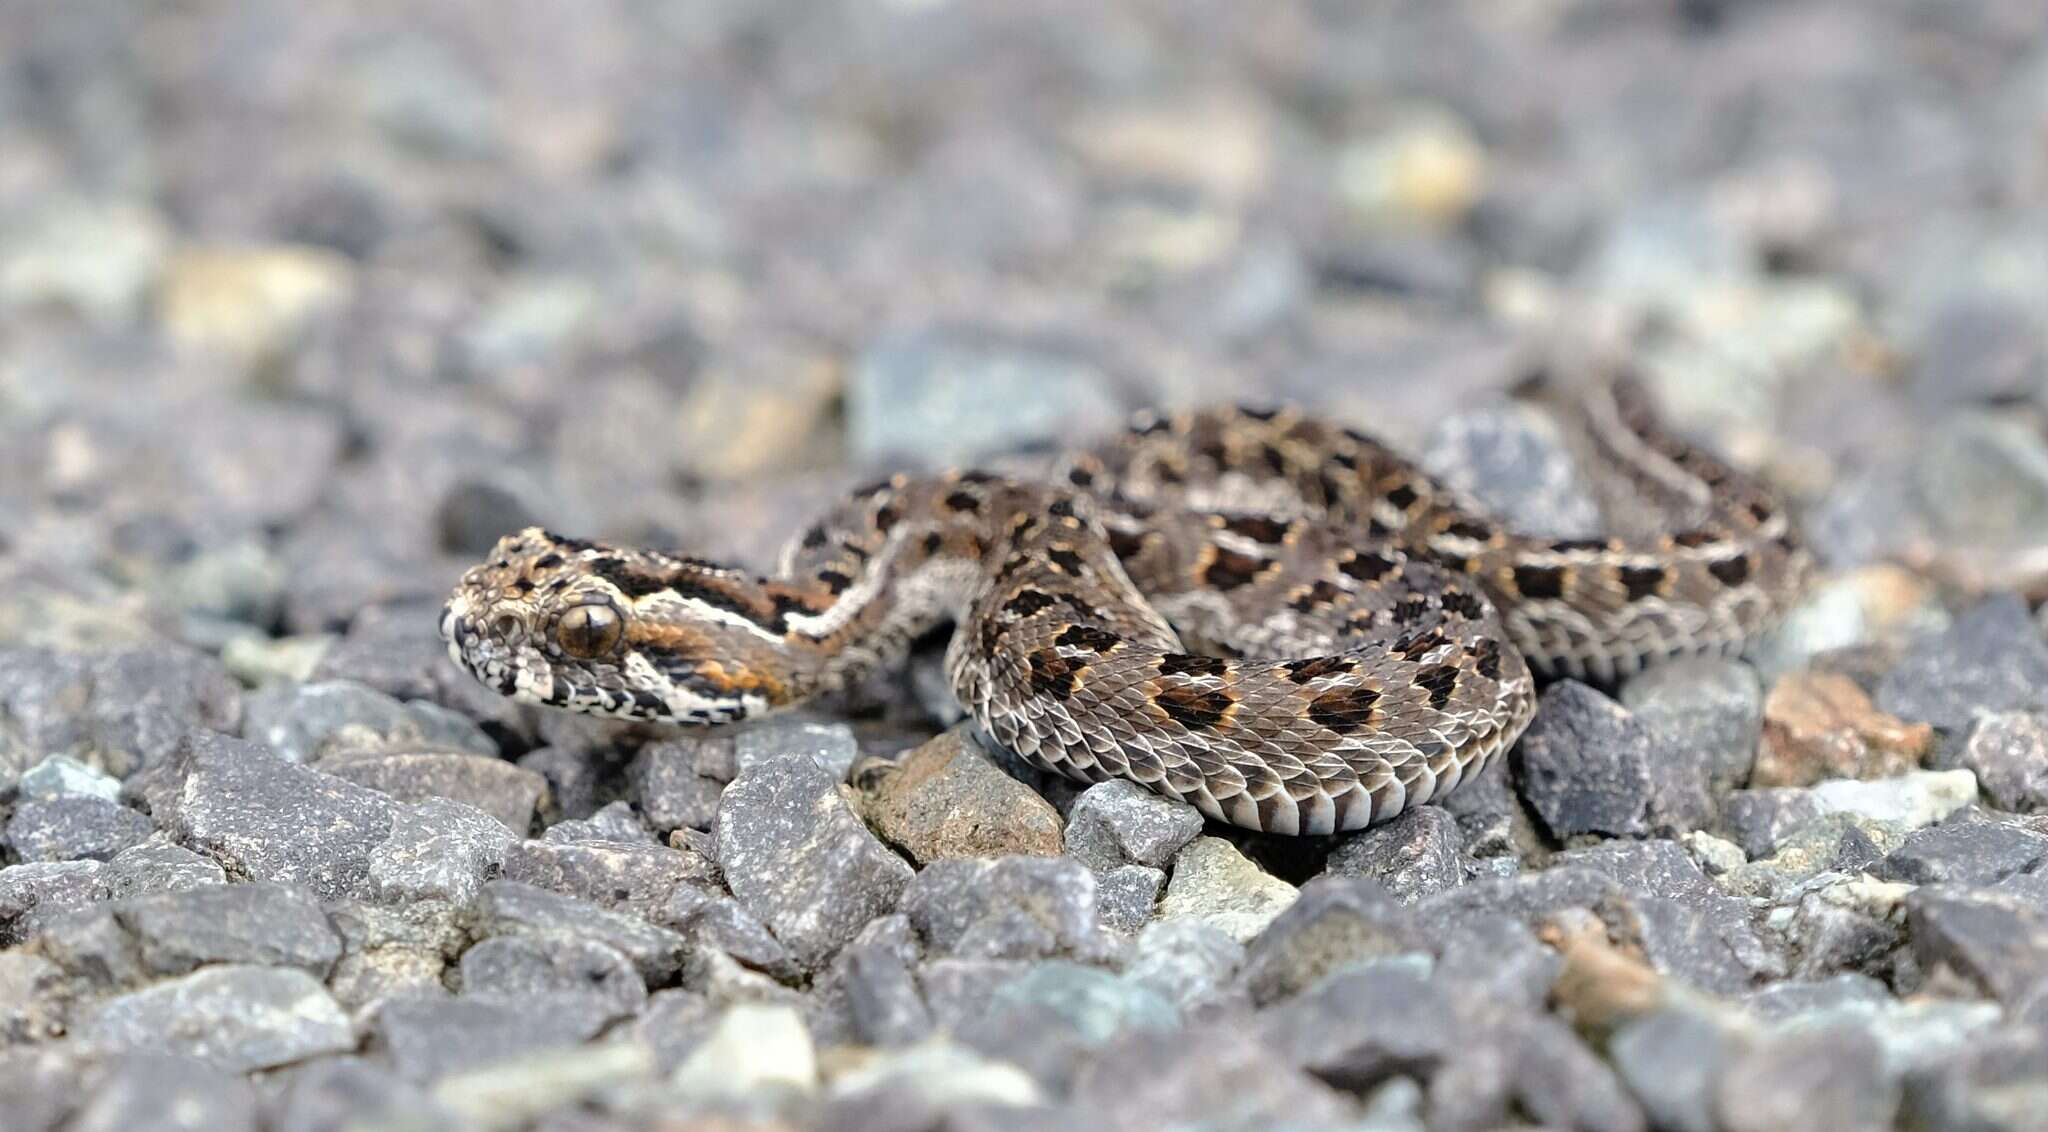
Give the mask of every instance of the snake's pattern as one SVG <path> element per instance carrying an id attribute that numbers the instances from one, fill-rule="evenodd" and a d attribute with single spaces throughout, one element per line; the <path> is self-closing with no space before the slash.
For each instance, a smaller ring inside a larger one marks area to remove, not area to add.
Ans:
<path id="1" fill-rule="evenodd" d="M 1736 652 L 1785 610 L 1809 569 L 1783 508 L 1753 481 L 1661 429 L 1633 383 L 1619 382 L 1568 402 L 1559 417 L 1598 481 L 1613 538 L 1563 541 L 1516 534 L 1368 437 L 1289 410 L 1232 409 L 1142 419 L 1101 448 L 1066 458 L 1045 482 L 970 472 L 892 478 L 858 490 L 796 539 L 771 578 L 692 558 L 597 544 L 533 529 L 507 538 L 460 582 L 441 620 L 453 657 L 486 684 L 513 698 L 590 713 L 695 724 L 729 722 L 802 701 L 900 659 L 913 638 L 949 618 L 957 623 L 946 666 L 958 698 L 992 737 L 1031 763 L 1086 782 L 1124 777 L 1240 827 L 1295 835 L 1361 828 L 1448 792 L 1516 739 L 1534 712 L 1533 672 L 1610 681 L 1666 656 Z"/>

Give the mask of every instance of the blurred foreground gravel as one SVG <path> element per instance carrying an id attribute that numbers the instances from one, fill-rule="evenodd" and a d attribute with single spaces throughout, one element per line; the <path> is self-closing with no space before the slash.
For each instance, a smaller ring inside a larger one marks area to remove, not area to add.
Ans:
<path id="1" fill-rule="evenodd" d="M 2048 263 L 2048 9 L 2034 0 L 1121 4 L 952 0 L 96 4 L 0 0 L 0 1129 L 596 1130 L 1671 1130 L 2048 1129 L 2048 624 Z M 715 734 L 661 732 L 515 708 L 466 680 L 440 651 L 433 613 L 459 570 L 500 535 L 529 522 L 761 563 L 815 506 L 875 469 L 1042 450 L 1153 404 L 1298 399 L 1387 436 L 1536 529 L 1581 533 L 1597 520 L 1546 430 L 1503 396 L 1540 358 L 1627 357 L 1684 427 L 1785 487 L 1828 570 L 1807 605 L 1748 659 L 1671 665 L 1612 690 L 1557 684 L 1516 753 L 1449 803 L 1335 842 L 1252 838 L 1117 782 L 1085 790 L 1032 776 L 955 727 L 932 659 L 850 703 Z"/>

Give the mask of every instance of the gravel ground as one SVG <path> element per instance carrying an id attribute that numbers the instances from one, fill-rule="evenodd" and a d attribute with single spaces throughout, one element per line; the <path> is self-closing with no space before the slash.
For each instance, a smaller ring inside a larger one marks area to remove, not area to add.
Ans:
<path id="1" fill-rule="evenodd" d="M 0 1126 L 10 1131 L 145 1129 L 1291 1130 L 2048 1128 L 2048 628 L 2032 609 L 2048 583 L 2048 9 L 2035 0 L 1684 0 L 1378 4 L 923 0 L 105 4 L 3 0 L 0 42 Z M 931 658 L 848 703 L 706 736 L 515 709 L 457 673 L 435 639 L 435 609 L 459 570 L 525 522 L 761 562 L 830 493 L 883 467 L 1042 448 L 1148 406 L 1247 396 L 1312 403 L 1404 444 L 1534 528 L 1583 532 L 1596 516 L 1546 430 L 1501 395 L 1539 358 L 1578 351 L 1631 358 L 1681 425 L 1784 486 L 1828 570 L 1806 605 L 1746 660 L 1669 665 L 1612 690 L 1556 684 L 1514 756 L 1449 802 L 1334 842 L 1250 838 L 1122 783 L 1083 790 L 1023 773 L 949 721 Z"/>

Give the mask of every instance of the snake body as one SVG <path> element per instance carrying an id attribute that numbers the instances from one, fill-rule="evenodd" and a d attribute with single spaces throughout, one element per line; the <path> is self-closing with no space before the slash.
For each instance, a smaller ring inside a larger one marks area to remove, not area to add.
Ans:
<path id="1" fill-rule="evenodd" d="M 795 539 L 770 578 L 691 557 L 604 545 L 532 528 L 507 538 L 460 582 L 441 619 L 452 657 L 486 684 L 516 699 L 589 713 L 691 724 L 727 723 L 807 700 L 899 660 L 913 639 L 947 619 L 957 623 L 945 664 L 957 698 L 991 737 L 1032 764 L 1087 782 L 1123 777 L 1237 826 L 1289 835 L 1358 829 L 1448 793 L 1516 740 L 1533 715 L 1536 674 L 1614 680 L 1668 656 L 1735 653 L 1784 613 L 1810 569 L 1784 509 L 1760 484 L 1661 428 L 1637 386 L 1623 380 L 1566 401 L 1559 420 L 1594 474 L 1613 537 L 1567 541 L 1518 534 L 1372 438 L 1292 410 L 1222 409 L 1137 419 L 1121 436 L 1063 459 L 1043 481 L 969 471 L 890 478 L 855 491 Z"/>

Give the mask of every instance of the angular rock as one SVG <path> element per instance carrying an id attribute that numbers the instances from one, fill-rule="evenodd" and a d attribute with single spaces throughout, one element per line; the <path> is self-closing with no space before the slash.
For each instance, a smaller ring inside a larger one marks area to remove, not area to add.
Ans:
<path id="1" fill-rule="evenodd" d="M 81 794 L 47 801 L 29 801 L 20 806 L 6 825 L 4 841 L 22 861 L 109 860 L 121 851 L 143 843 L 156 829 L 148 816 L 118 804 Z"/>
<path id="2" fill-rule="evenodd" d="M 730 897 L 688 885 L 678 885 L 657 919 L 699 945 L 714 948 L 744 965 L 782 979 L 796 980 L 802 970 L 789 950 L 755 916 Z"/>
<path id="3" fill-rule="evenodd" d="M 2048 809 L 2048 715 L 2034 712 L 1996 712 L 1977 717 L 1961 747 L 1947 746 L 1935 765 L 1965 769 L 1974 773 L 1985 796 L 1999 809 L 2025 813 Z"/>
<path id="4" fill-rule="evenodd" d="M 1772 688 L 1765 704 L 1763 741 L 1750 782 L 1753 788 L 1808 786 L 1830 778 L 1872 779 L 1891 777 L 1918 767 L 1933 747 L 1933 729 L 1927 725 L 1908 723 L 1877 710 L 1863 690 L 1843 674 L 1808 670 L 1783 676 Z"/>
<path id="5" fill-rule="evenodd" d="M 1837 1025 L 1792 1031 L 1768 1037 L 1728 1063 L 1717 1088 L 1717 1109 L 1723 1126 L 1733 1132 L 1776 1132 L 1781 1129 L 1796 1128 L 1848 1132 L 1891 1127 L 1901 1100 L 1899 1085 L 1884 1065 L 1883 1050 L 1867 1031 L 1857 1025 Z"/>
<path id="6" fill-rule="evenodd" d="M 1128 863 L 1163 869 L 1203 828 L 1203 818 L 1193 806 L 1160 796 L 1132 782 L 1116 779 L 1092 785 L 1075 800 L 1067 818 L 1066 851 L 1100 873 Z"/>
<path id="7" fill-rule="evenodd" d="M 539 774 L 491 755 L 457 752 L 347 751 L 321 757 L 313 764 L 315 769 L 378 791 L 404 802 L 416 803 L 438 798 L 460 802 L 484 812 L 518 834 L 530 829 L 547 781 Z"/>
<path id="8" fill-rule="evenodd" d="M 601 943 L 629 957 L 649 985 L 658 986 L 672 981 L 680 969 L 686 942 L 680 934 L 648 924 L 637 918 L 603 909 L 587 902 L 510 881 L 498 880 L 486 884 L 469 913 L 478 937 L 503 935 L 582 939 Z"/>
<path id="9" fill-rule="evenodd" d="M 406 703 L 351 681 L 328 681 L 309 684 L 276 684 L 256 692 L 248 701 L 242 733 L 253 742 L 262 743 L 288 762 L 305 763 L 331 752 L 388 748 L 394 746 L 467 751 L 486 756 L 496 756 L 497 745 L 472 722 L 429 702 Z"/>
<path id="10" fill-rule="evenodd" d="M 1917 889 L 1905 897 L 1907 932 L 1914 953 L 1926 970 L 1945 965 L 2001 1002 L 2016 1003 L 2048 975 L 2048 882 L 2038 877 L 2016 877 L 1996 886 L 1976 890 L 1937 885 Z"/>
<path id="11" fill-rule="evenodd" d="M 964 957 L 1019 959 L 1071 955 L 1100 958 L 1108 947 L 1096 924 L 1096 878 L 1077 862 L 1062 858 L 1012 857 L 993 860 L 955 860 L 938 862 L 919 873 L 903 894 L 901 909 L 933 954 Z"/>
<path id="12" fill-rule="evenodd" d="M 566 1009 L 527 1010 L 513 1004 L 464 997 L 440 999 L 402 999 L 388 1003 L 374 1015 L 373 1038 L 386 1052 L 398 1074 L 412 1081 L 429 1081 L 452 1074 L 576 1045 L 605 1023 L 604 1012 Z"/>
<path id="13" fill-rule="evenodd" d="M 9 720 L 12 737 L 26 750 L 65 755 L 104 768 L 109 775 L 124 779 L 143 767 L 157 765 L 171 756 L 186 733 L 194 729 L 233 730 L 242 712 L 240 688 L 213 658 L 179 645 L 151 645 L 111 652 L 86 655 L 39 648 L 0 647 L 0 717 Z"/>
<path id="14" fill-rule="evenodd" d="M 1267 1005 L 1302 991 L 1332 972 L 1391 955 L 1421 950 L 1421 940 L 1409 913 L 1375 881 L 1365 878 L 1320 878 L 1303 887 L 1298 899 L 1248 944 L 1242 977 L 1255 1002 Z"/>
<path id="15" fill-rule="evenodd" d="M 0 947 L 11 946 L 33 938 L 55 919 L 109 898 L 112 894 L 104 874 L 106 866 L 93 861 L 31 863 L 0 868 Z"/>
<path id="16" fill-rule="evenodd" d="M 1809 788 L 1781 788 L 1735 792 L 1723 807 L 1726 832 L 1753 858 L 1771 857 L 1782 838 L 1826 814 L 1845 814 L 1865 823 L 1881 823 L 1908 833 L 1942 820 L 1975 800 L 1975 781 L 1966 770 L 1919 771 L 1876 781 L 1830 780 Z"/>
<path id="17" fill-rule="evenodd" d="M 1105 1049 L 1128 1041 L 1142 1033 L 1175 1031 L 1182 1018 L 1167 998 L 1147 988 L 1097 969 L 1061 961 L 1038 964 L 996 990 L 985 1009 L 956 1028 L 956 1037 L 969 1048 L 1016 1063 L 1055 1094 L 1066 1092 L 1077 1070 L 1095 1059 Z"/>
<path id="18" fill-rule="evenodd" d="M 1605 696 L 1578 682 L 1564 680 L 1544 691 L 1535 719 L 1511 755 L 1521 795 L 1554 837 L 1563 840 L 1585 834 L 1609 836 L 1641 836 L 1650 832 L 1651 779 L 1649 765 L 1654 739 L 1648 727 Z"/>
<path id="19" fill-rule="evenodd" d="M 1723 886 L 1735 894 L 1771 898 L 1793 891 L 1818 874 L 1829 871 L 1852 875 L 1875 866 L 1883 857 L 1904 843 L 1906 835 L 1896 825 L 1846 813 L 1835 813 L 1815 818 L 1778 841 L 1771 856 L 1730 869 L 1721 879 Z"/>
<path id="20" fill-rule="evenodd" d="M 768 760 L 740 775 L 722 795 L 717 830 L 717 860 L 734 895 L 807 965 L 819 964 L 858 932 L 868 921 L 891 910 L 914 874 L 910 866 L 880 843 L 840 796 L 835 777 L 808 757 Z"/>
<path id="21" fill-rule="evenodd" d="M 1273 922 L 1299 896 L 1295 887 L 1267 873 L 1237 851 L 1230 842 L 1218 837 L 1201 837 L 1188 844 L 1175 858 L 1166 896 L 1158 906 L 1161 920 L 1192 919 L 1213 925 L 1240 942 L 1247 942 Z"/>
<path id="22" fill-rule="evenodd" d="M 513 831 L 487 813 L 462 803 L 438 797 L 400 808 L 393 818 L 390 835 L 370 853 L 368 872 L 369 891 L 380 900 L 395 903 L 412 900 L 441 900 L 460 905 L 473 898 L 485 882 L 500 872 L 506 856 L 518 841 Z"/>
<path id="23" fill-rule="evenodd" d="M 1620 702 L 1661 737 L 1657 749 L 1705 766 L 1711 794 L 1717 797 L 1748 780 L 1757 752 L 1763 717 L 1763 691 L 1756 670 L 1738 661 L 1702 657 L 1681 659 L 1652 666 L 1623 685 Z"/>
<path id="24" fill-rule="evenodd" d="M 1461 1043 L 1458 1027 L 1451 1021 L 1452 1003 L 1431 983 L 1427 956 L 1391 956 L 1337 971 L 1297 995 L 1259 1012 L 1254 1029 L 1262 1044 L 1326 1082 L 1352 1092 L 1362 1092 L 1394 1075 L 1405 1074 L 1427 1079 Z"/>
<path id="25" fill-rule="evenodd" d="M 175 975 L 216 963 L 298 968 L 323 979 L 341 953 L 341 940 L 330 925 L 318 901 L 302 890 L 267 884 L 235 884 L 137 896 L 112 907 L 115 917 L 134 938 L 145 967 L 153 973 Z"/>
<path id="26" fill-rule="evenodd" d="M 276 1103 L 273 1127 L 279 1132 L 342 1132 L 355 1127 L 372 1127 L 415 1119 L 452 1127 L 456 1118 L 431 1099 L 423 1090 L 372 1059 L 359 1057 L 326 1058 L 292 1069 Z"/>
<path id="27" fill-rule="evenodd" d="M 1167 878 L 1162 870 L 1130 863 L 1100 874 L 1096 877 L 1098 920 L 1109 930 L 1125 934 L 1135 933 L 1151 922 Z"/>
<path id="28" fill-rule="evenodd" d="M 159 842 L 150 842 L 121 851 L 109 861 L 101 875 L 113 898 L 119 899 L 144 893 L 177 891 L 226 884 L 226 873 L 216 862 L 180 846 Z"/>
<path id="29" fill-rule="evenodd" d="M 1790 972 L 1798 978 L 1815 979 L 1850 970 L 1883 970 L 1902 941 L 1900 904 L 1910 887 L 1860 875 L 1843 877 L 1825 873 L 1796 892 L 1789 908 L 1782 906 L 1772 911 L 1767 923 L 1788 942 L 1795 959 Z"/>
<path id="30" fill-rule="evenodd" d="M 1404 904 L 1463 883 L 1465 877 L 1464 838 L 1456 819 L 1440 807 L 1422 806 L 1407 812 L 1389 822 L 1344 838 L 1326 861 L 1326 876 L 1365 876 L 1377 881 Z"/>
<path id="31" fill-rule="evenodd" d="M 1136 939 L 1123 972 L 1126 978 L 1164 994 L 1190 1018 L 1249 1002 L 1244 993 L 1233 981 L 1245 958 L 1245 947 L 1219 929 L 1195 920 L 1159 921 L 1147 926 Z"/>
<path id="32" fill-rule="evenodd" d="M 628 958 L 610 947 L 592 940 L 567 937 L 502 936 L 480 942 L 463 954 L 460 964 L 463 997 L 497 1001 L 535 1013 L 581 1008 L 587 1003 L 600 1004 L 607 1021 L 637 1013 L 649 997 L 643 980 Z"/>
<path id="33" fill-rule="evenodd" d="M 794 757 L 808 757 L 831 775 L 834 782 L 844 782 L 859 753 L 858 744 L 851 730 L 845 724 L 819 722 L 797 718 L 771 718 L 751 723 L 731 735 L 732 757 L 736 777 L 758 767 Z"/>
<path id="34" fill-rule="evenodd" d="M 1848 1015 L 1860 1011 L 1872 1013 L 1891 1000 L 1890 990 L 1881 982 L 1867 975 L 1852 973 L 1841 973 L 1817 980 L 1788 980 L 1761 987 L 1744 996 L 1743 1004 L 1750 1013 L 1764 1021 L 1777 1021 L 1832 1012 Z"/>
<path id="35" fill-rule="evenodd" d="M 121 784 L 118 779 L 63 755 L 51 755 L 26 770 L 20 779 L 19 790 L 23 801 L 44 802 L 70 796 L 92 797 L 108 802 L 118 802 Z"/>
<path id="36" fill-rule="evenodd" d="M 356 1039 L 346 1015 L 316 979 L 299 970 L 244 966 L 217 966 L 104 1001 L 86 1014 L 76 1031 L 78 1039 L 97 1049 L 120 1052 L 168 1052 L 204 1060 L 227 1072 L 246 1072 L 354 1049 Z"/>
<path id="37" fill-rule="evenodd" d="M 915 948 L 874 937 L 872 929 L 841 952 L 835 963 L 856 1035 L 863 1041 L 881 1047 L 906 1046 L 923 1040 L 933 1033 L 934 1023 L 914 975 Z M 887 923 L 892 917 L 876 921 L 876 925 Z"/>
<path id="38" fill-rule="evenodd" d="M 703 744 L 693 740 L 675 740 L 648 744 L 640 749 L 629 771 L 635 798 L 648 823 L 660 834 L 682 828 L 709 829 L 716 817 L 720 794 L 726 781 L 703 774 L 698 764 Z"/>
<path id="39" fill-rule="evenodd" d="M 863 812 L 881 837 L 904 850 L 921 866 L 943 859 L 1058 855 L 1064 846 L 1059 812 L 1031 789 L 1002 771 L 981 747 L 969 728 L 956 727 L 914 750 L 876 782 L 864 800 Z"/>
<path id="40" fill-rule="evenodd" d="M 1329 1128 L 1350 1126 L 1359 1113 L 1353 1100 L 1291 1065 L 1242 1027 L 1198 1027 L 1173 1034 L 1138 1033 L 1107 1049 L 1078 1070 L 1074 1087 L 1075 1104 L 1107 1132 L 1137 1132 L 1165 1127 L 1272 1128 L 1288 1127 Z"/>
<path id="41" fill-rule="evenodd" d="M 97 1079 L 67 1128 L 80 1132 L 121 1132 L 142 1128 L 198 1132 L 255 1132 L 260 1126 L 257 1094 L 244 1079 L 196 1058 L 139 1052 L 118 1058 Z"/>
<path id="42" fill-rule="evenodd" d="M 672 1080 L 679 1093 L 690 1098 L 755 1096 L 783 1091 L 809 1092 L 818 1086 L 818 1068 L 815 1049 L 798 1012 L 787 1006 L 744 1003 L 730 1008 L 714 1025 L 709 1035 L 677 1070 Z"/>
<path id="43" fill-rule="evenodd" d="M 1957 616 L 1950 628 L 1937 638 L 1917 644 L 1879 683 L 1874 698 L 1880 708 L 1902 719 L 1927 722 L 1948 736 L 1964 736 L 1980 711 L 2048 711 L 2048 643 L 2031 620 L 2024 600 L 2015 594 L 1988 597 Z"/>
<path id="44" fill-rule="evenodd" d="M 1969 821 L 1958 819 L 1914 833 L 1872 868 L 1873 876 L 1919 885 L 1932 884 L 1991 885 L 2010 876 L 2039 872 L 2048 867 L 2048 836 L 1990 820 Z"/>
<path id="45" fill-rule="evenodd" d="M 564 820 L 551 825 L 543 832 L 541 840 L 551 844 L 574 844 L 597 843 L 643 847 L 656 843 L 655 838 L 640 821 L 630 805 L 623 801 L 614 801 L 591 813 L 587 818 Z"/>
<path id="46" fill-rule="evenodd" d="M 340 898 L 359 890 L 368 874 L 370 853 L 388 837 L 398 804 L 380 793 L 281 760 L 262 747 L 219 735 L 194 733 L 181 753 L 177 790 L 158 811 L 160 821 L 181 842 L 217 860 L 241 876 L 310 888 L 322 899 Z"/>
<path id="47" fill-rule="evenodd" d="M 62 1036 L 66 1028 L 65 1017 L 67 1008 L 62 987 L 66 974 L 56 963 L 21 949 L 0 952 L 0 1042 L 9 1045 L 45 1042 Z"/>
<path id="48" fill-rule="evenodd" d="M 568 895 L 652 921 L 682 887 L 714 887 L 718 881 L 718 868 L 693 850 L 611 841 L 560 843 L 529 839 L 509 846 L 501 870 L 505 879 Z"/>

